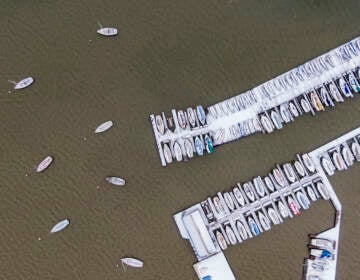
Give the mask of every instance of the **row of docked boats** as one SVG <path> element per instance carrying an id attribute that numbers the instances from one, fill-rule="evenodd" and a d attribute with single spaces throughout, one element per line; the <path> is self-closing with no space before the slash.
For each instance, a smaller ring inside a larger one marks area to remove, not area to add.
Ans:
<path id="1" fill-rule="evenodd" d="M 331 176 L 336 171 L 340 171 L 344 170 L 353 165 L 355 161 L 360 161 L 360 146 L 359 142 L 360 138 L 360 134 L 354 138 L 342 143 L 335 147 L 329 150 L 321 156 L 320 161 L 323 168 L 327 175 Z"/>
<path id="2" fill-rule="evenodd" d="M 258 132 L 262 132 L 263 131 L 262 127 L 258 118 L 256 117 L 257 118 L 252 118 L 235 124 L 228 127 L 228 135 L 230 135 L 227 140 L 230 141 L 238 139 Z M 224 137 L 220 138 L 220 139 L 216 138 L 216 144 L 220 144 L 224 142 L 225 138 Z M 222 127 L 215 132 L 215 136 L 217 132 L 218 131 L 222 131 Z"/>

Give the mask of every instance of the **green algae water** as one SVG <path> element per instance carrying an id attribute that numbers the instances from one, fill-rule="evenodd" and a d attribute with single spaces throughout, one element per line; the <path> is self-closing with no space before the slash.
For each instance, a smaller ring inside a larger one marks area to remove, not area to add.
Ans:
<path id="1" fill-rule="evenodd" d="M 358 1 L 253 1 L 220 0 L 180 1 L 39 1 L 4 0 L 0 4 L 0 128 L 1 132 L 0 199 L 1 242 L 0 263 L 1 279 L 81 279 L 172 280 L 196 279 L 191 265 L 196 260 L 188 243 L 180 237 L 171 215 L 220 191 L 228 190 L 238 181 L 242 182 L 258 175 L 264 176 L 275 164 L 293 160 L 296 153 L 309 151 L 358 126 L 360 117 L 360 100 L 359 96 L 313 117 L 308 115 L 270 135 L 259 134 L 216 148 L 213 155 L 164 168 L 160 164 L 148 116 L 153 113 L 200 104 L 207 106 L 244 91 L 359 35 Z M 226 250 L 225 254 L 235 274 L 241 279 L 301 279 L 303 257 L 309 256 L 306 248 L 308 233 L 315 233 L 332 226 L 335 212 L 328 202 L 318 201 L 296 218 L 289 220 L 260 236 Z M 343 216 L 337 279 L 356 279 L 360 271 L 358 256 L 360 252 L 359 230 L 360 166 L 356 165 L 349 170 L 337 174 L 330 179 L 343 205 Z M 115 265 L 125 256 L 141 258 L 145 264 L 142 270 L 128 269 L 125 273 Z M 19 80 L 32 75 L 36 83 L 23 91 L 8 93 L 12 86 L 7 80 Z M 119 36 L 111 38 L 101 37 L 96 33 L 98 20 L 103 26 L 118 27 Z M 54 155 L 54 162 L 46 172 L 37 175 L 32 168 L 47 155 Z M 127 184 L 123 189 L 105 184 L 105 178 L 112 175 L 126 178 Z M 59 234 L 47 235 L 57 221 L 70 218 L 70 226 Z M 108 120 L 114 120 L 114 128 L 99 136 L 93 133 L 96 126 Z"/>

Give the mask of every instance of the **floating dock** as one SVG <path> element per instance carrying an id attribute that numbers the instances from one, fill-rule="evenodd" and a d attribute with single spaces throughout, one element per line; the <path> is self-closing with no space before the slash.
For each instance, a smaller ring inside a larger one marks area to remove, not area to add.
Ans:
<path id="1" fill-rule="evenodd" d="M 215 280 L 224 278 L 214 276 L 210 271 L 219 271 L 218 262 L 209 261 L 229 246 L 239 244 L 270 230 L 272 226 L 280 224 L 288 218 L 292 218 L 299 215 L 301 211 L 308 209 L 317 199 L 329 200 L 336 210 L 336 214 L 334 227 L 316 235 L 312 236 L 311 242 L 326 240 L 334 245 L 331 249 L 332 261 L 315 256 L 305 260 L 304 279 L 317 279 L 313 277 L 327 277 L 319 279 L 335 279 L 341 218 L 341 204 L 327 177 L 332 175 L 337 171 L 345 170 L 356 162 L 360 160 L 360 127 L 318 148 L 307 154 L 297 155 L 295 161 L 275 166 L 270 173 L 263 177 L 258 176 L 242 184 L 236 183 L 232 190 L 223 193 L 219 192 L 215 195 L 173 216 L 182 237 L 190 242 L 198 262 L 194 267 L 200 279 L 210 279 Z M 226 264 L 226 269 L 230 274 L 229 279 L 235 279 Z M 200 267 L 208 267 L 201 273 L 196 269 Z M 321 245 L 313 252 L 322 252 Z M 221 257 L 220 263 L 225 259 Z"/>
<path id="2" fill-rule="evenodd" d="M 150 118 L 162 167 L 174 161 L 181 161 L 198 156 L 203 156 L 205 150 L 212 154 L 212 147 L 238 139 L 258 132 L 269 133 L 281 128 L 287 123 L 294 121 L 297 117 L 307 113 L 315 114 L 349 98 L 360 92 L 360 36 L 336 48 L 258 86 L 236 96 L 205 108 L 198 104 L 195 109 L 190 107 L 185 110 L 171 110 L 171 114 L 166 116 L 164 112 L 157 115 L 151 114 Z"/>

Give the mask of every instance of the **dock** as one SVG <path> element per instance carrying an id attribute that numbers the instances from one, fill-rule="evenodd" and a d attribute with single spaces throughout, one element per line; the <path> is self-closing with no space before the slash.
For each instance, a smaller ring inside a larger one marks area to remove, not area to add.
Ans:
<path id="1" fill-rule="evenodd" d="M 320 233 L 311 235 L 310 244 L 316 244 L 315 252 L 328 252 L 326 258 L 313 256 L 305 259 L 303 279 L 317 279 L 312 277 L 318 276 L 322 279 L 335 279 L 339 242 L 342 209 L 341 204 L 328 178 L 339 171 L 345 170 L 360 160 L 360 126 L 344 135 L 308 153 L 296 155 L 295 159 L 290 163 L 276 164 L 266 176 L 262 177 L 258 176 L 244 183 L 236 182 L 232 190 L 222 193 L 220 192 L 174 215 L 174 219 L 177 225 L 182 238 L 188 240 L 194 251 L 197 261 L 194 267 L 199 279 L 208 279 L 217 280 L 224 279 L 216 276 L 217 271 L 221 270 L 223 265 L 229 276 L 225 279 L 237 279 L 232 273 L 229 265 L 224 263 L 225 256 L 218 257 L 229 246 L 236 245 L 236 246 L 261 234 L 270 231 L 273 226 L 279 225 L 288 219 L 293 218 L 305 210 L 319 199 L 329 200 L 332 204 L 336 211 L 334 227 L 327 229 Z M 332 244 L 330 250 L 325 246 L 328 242 Z M 198 267 L 207 267 L 207 270 L 199 270 Z M 235 189 L 240 190 L 241 196 Z M 244 201 L 238 198 L 242 196 Z M 325 243 L 324 248 L 321 243 Z"/>
<path id="2" fill-rule="evenodd" d="M 216 146 L 236 140 L 257 133 L 271 133 L 291 122 L 301 115 L 309 113 L 313 115 L 334 106 L 338 103 L 352 98 L 360 92 L 360 36 L 338 47 L 258 86 L 245 92 L 205 108 L 201 105 L 197 105 L 195 109 L 191 107 L 184 109 L 174 109 L 167 115 L 163 112 L 156 115 L 151 113 L 150 118 L 162 167 L 174 161 L 181 161 L 188 160 L 194 157 L 203 157 L 203 151 L 208 150 L 208 145 Z M 198 111 L 199 107 L 204 113 L 206 120 L 202 122 L 202 116 Z M 166 157 L 163 151 L 169 147 L 170 153 Z M 211 143 L 203 141 L 206 135 L 211 139 Z M 178 144 L 180 148 L 175 151 L 173 146 Z M 195 142 L 197 136 L 200 139 Z M 189 141 L 186 146 L 185 141 Z"/>

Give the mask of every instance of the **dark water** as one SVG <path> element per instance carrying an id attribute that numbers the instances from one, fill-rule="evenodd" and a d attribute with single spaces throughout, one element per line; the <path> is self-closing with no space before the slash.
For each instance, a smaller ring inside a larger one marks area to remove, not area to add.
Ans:
<path id="1" fill-rule="evenodd" d="M 148 117 L 149 113 L 198 104 L 209 105 L 252 87 L 358 35 L 359 29 L 358 13 L 360 6 L 359 1 L 270 1 L 202 1 L 15 1 L 3 0 L 0 4 L 0 131 L 1 178 L 0 213 L 0 271 L 1 279 L 196 279 L 191 265 L 195 260 L 189 244 L 180 238 L 172 218 L 173 214 L 219 191 L 226 190 L 236 181 L 244 181 L 256 175 L 265 175 L 274 164 L 292 160 L 295 153 L 308 151 L 359 125 L 359 96 L 315 117 L 305 116 L 282 131 L 267 136 L 259 135 L 218 148 L 213 156 L 164 168 L 160 166 Z M 307 233 L 315 233 L 331 226 L 334 212 L 329 203 L 320 200 L 298 218 L 290 220 L 257 238 L 226 250 L 226 255 L 235 273 L 242 279 L 300 279 L 302 259 L 306 256 Z M 359 207 L 360 189 L 357 182 L 360 178 L 359 165 L 331 179 L 343 204 L 343 218 L 337 279 L 356 279 L 359 272 Z M 126 274 L 114 266 L 122 256 L 134 256 L 144 260 L 146 266 L 141 270 L 129 270 Z M 29 75 L 35 76 L 36 84 L 21 92 L 9 95 L 11 87 L 7 80 L 18 80 Z M 101 38 L 96 34 L 97 22 L 119 28 L 120 35 L 114 38 Z M 55 157 L 55 163 L 44 174 L 34 174 L 33 167 L 49 153 Z M 104 178 L 109 175 L 124 176 L 129 182 L 123 189 L 106 186 Z M 71 226 L 60 234 L 47 236 L 49 230 L 57 221 L 67 217 L 71 219 Z M 104 135 L 93 135 L 93 129 L 108 118 L 115 122 L 115 127 Z"/>

